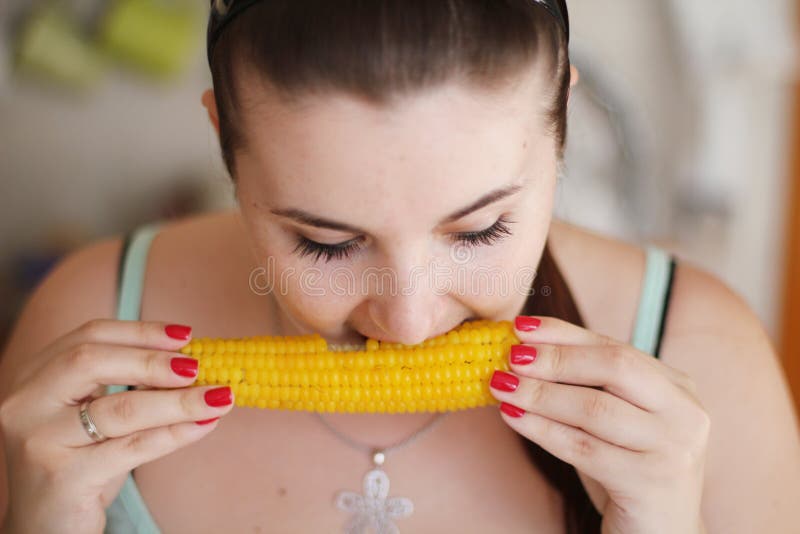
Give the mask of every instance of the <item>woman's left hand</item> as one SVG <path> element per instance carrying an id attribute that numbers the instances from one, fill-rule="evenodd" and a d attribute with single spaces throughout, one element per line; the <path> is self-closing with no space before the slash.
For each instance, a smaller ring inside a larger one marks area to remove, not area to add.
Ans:
<path id="1" fill-rule="evenodd" d="M 500 401 L 503 418 L 514 430 L 555 456 L 575 467 L 594 505 L 603 516 L 603 534 L 696 534 L 704 532 L 700 510 L 710 418 L 696 397 L 694 383 L 688 375 L 629 345 L 552 317 L 521 318 L 516 319 L 516 334 L 522 344 L 513 346 L 510 357 L 511 374 L 496 370 L 491 383 L 491 392 Z"/>

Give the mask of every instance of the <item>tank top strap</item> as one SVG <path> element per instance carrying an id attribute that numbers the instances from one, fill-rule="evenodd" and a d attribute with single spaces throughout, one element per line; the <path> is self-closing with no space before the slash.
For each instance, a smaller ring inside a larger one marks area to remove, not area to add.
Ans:
<path id="1" fill-rule="evenodd" d="M 147 257 L 151 243 L 161 227 L 161 222 L 141 226 L 133 231 L 126 239 L 125 247 L 123 251 L 118 282 L 118 302 L 116 318 L 120 320 L 140 320 L 141 303 L 146 267 Z"/>
<path id="2" fill-rule="evenodd" d="M 676 263 L 675 258 L 662 249 L 652 245 L 646 245 L 646 264 L 633 334 L 631 340 L 631 345 L 658 358 L 660 350 L 672 288 Z"/>
<path id="3" fill-rule="evenodd" d="M 161 226 L 159 222 L 140 226 L 125 236 L 120 255 L 118 274 L 118 286 L 116 319 L 121 320 L 140 320 L 142 294 L 144 286 L 147 258 L 151 243 Z M 141 495 L 131 472 L 129 472 L 116 498 L 106 509 L 106 524 L 103 534 L 161 534 Z M 129 389 L 128 385 L 108 385 L 105 394 L 117 393 Z"/>
<path id="4" fill-rule="evenodd" d="M 151 243 L 161 227 L 162 222 L 155 222 L 138 227 L 125 236 L 121 253 L 118 274 L 118 286 L 116 320 L 139 320 L 141 311 L 141 303 L 145 277 L 147 258 Z M 107 394 L 127 390 L 127 385 L 111 385 L 106 388 Z"/>

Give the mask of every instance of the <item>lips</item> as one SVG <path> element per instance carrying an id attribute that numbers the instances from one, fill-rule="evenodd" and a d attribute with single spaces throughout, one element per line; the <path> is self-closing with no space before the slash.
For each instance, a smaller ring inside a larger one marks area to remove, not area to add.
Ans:
<path id="1" fill-rule="evenodd" d="M 467 318 L 463 320 L 456 326 L 442 332 L 432 335 L 428 338 L 436 337 L 445 334 L 451 330 L 459 327 L 465 323 L 472 321 L 479 320 L 479 317 L 472 316 Z M 369 337 L 364 335 L 360 332 L 356 331 L 354 334 L 354 339 L 349 343 L 359 343 L 364 344 Z M 377 336 L 375 339 L 379 341 L 386 341 Z"/>
<path id="2" fill-rule="evenodd" d="M 443 335 L 449 332 L 449 331 L 459 327 L 465 323 L 471 321 L 473 321 L 479 319 L 478 317 L 470 317 L 463 320 L 457 325 L 454 327 L 439 333 L 435 334 L 429 337 L 437 337 L 441 335 Z"/>

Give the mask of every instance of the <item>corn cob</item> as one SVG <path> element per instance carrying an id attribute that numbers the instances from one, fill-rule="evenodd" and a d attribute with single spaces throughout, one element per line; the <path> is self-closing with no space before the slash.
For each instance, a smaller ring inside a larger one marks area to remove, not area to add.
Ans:
<path id="1" fill-rule="evenodd" d="M 295 336 L 262 336 L 234 339 L 196 338 L 180 350 L 184 354 L 199 360 L 199 370 L 195 385 L 230 385 L 237 406 L 322 412 L 383 413 L 444 412 L 484 406 L 498 403 L 489 390 L 489 381 L 495 369 L 508 370 L 508 355 L 511 345 L 519 342 L 509 321 L 478 320 L 464 323 L 446 334 L 431 338 L 417 345 L 402 345 L 367 339 L 364 346 L 331 346 L 318 334 Z"/>

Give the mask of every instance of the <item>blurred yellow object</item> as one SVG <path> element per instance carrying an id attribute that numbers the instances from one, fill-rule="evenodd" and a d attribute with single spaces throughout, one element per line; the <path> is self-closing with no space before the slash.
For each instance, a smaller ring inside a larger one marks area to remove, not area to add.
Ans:
<path id="1" fill-rule="evenodd" d="M 105 65 L 103 60 L 88 40 L 83 37 L 77 24 L 62 4 L 50 1 L 40 4 L 24 21 L 18 33 L 15 45 L 15 67 L 19 72 L 72 88 L 84 90 L 95 84 L 103 73 Z"/>
<path id="2" fill-rule="evenodd" d="M 100 43 L 104 50 L 115 59 L 125 63 L 148 75 L 158 78 L 169 78 L 179 73 L 189 62 L 196 51 L 201 50 L 202 18 L 208 5 L 196 0 L 116 0 L 111 5 L 100 23 L 99 32 Z"/>
<path id="3" fill-rule="evenodd" d="M 494 322 L 481 320 L 465 323 L 451 331 L 416 345 L 389 344 L 368 338 L 364 347 L 331 346 L 318 334 L 303 336 L 266 336 L 234 339 L 202 338 L 193 340 L 180 351 L 200 361 L 196 385 L 231 385 L 238 406 L 322 412 L 390 413 L 455 411 L 498 403 L 489 390 L 489 380 L 496 369 L 508 370 L 508 356 L 511 345 L 519 342 L 509 321 Z"/>

